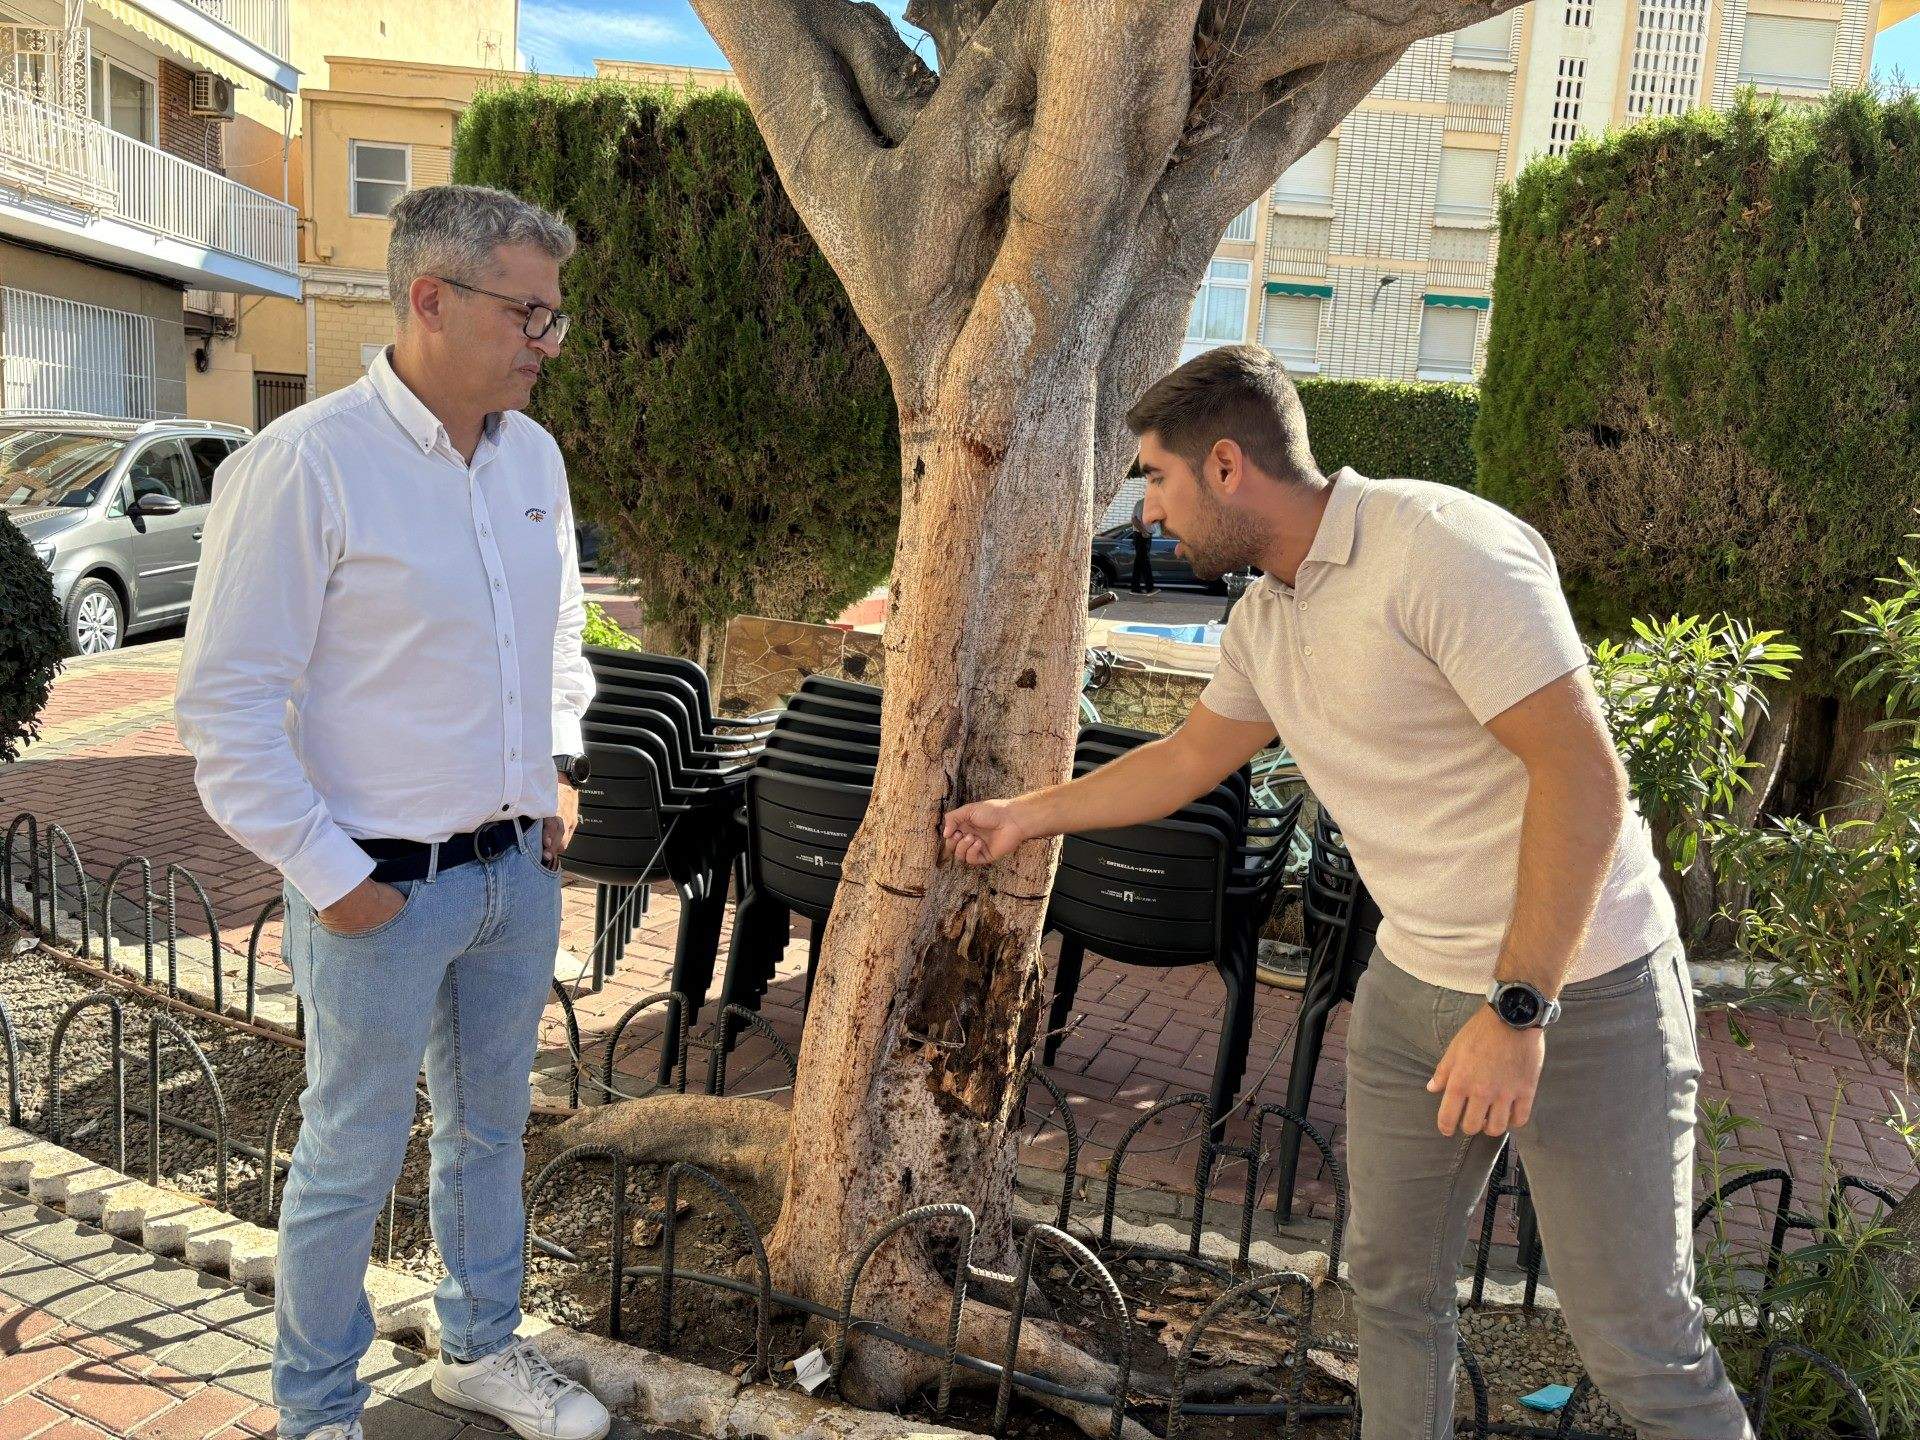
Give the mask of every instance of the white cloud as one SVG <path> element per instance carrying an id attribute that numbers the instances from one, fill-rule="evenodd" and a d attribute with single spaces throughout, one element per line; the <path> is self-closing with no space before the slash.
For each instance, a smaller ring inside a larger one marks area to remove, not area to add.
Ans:
<path id="1" fill-rule="evenodd" d="M 676 21 L 657 15 L 597 9 L 587 5 L 533 0 L 521 7 L 519 29 L 520 53 L 547 73 L 591 73 L 595 58 L 647 58 L 637 52 L 650 48 L 681 45 L 694 37 Z"/>

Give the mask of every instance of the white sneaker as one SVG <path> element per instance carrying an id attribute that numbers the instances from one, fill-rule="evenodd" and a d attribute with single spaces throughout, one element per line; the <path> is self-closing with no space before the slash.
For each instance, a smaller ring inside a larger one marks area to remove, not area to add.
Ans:
<path id="1" fill-rule="evenodd" d="M 438 1359 L 430 1382 L 433 1394 L 449 1404 L 486 1413 L 505 1422 L 523 1440 L 602 1440 L 610 1428 L 610 1414 L 588 1390 L 558 1373 L 531 1342 L 520 1338 L 498 1353 L 469 1364 Z"/>
<path id="2" fill-rule="evenodd" d="M 357 1420 L 352 1422 L 328 1424 L 308 1433 L 302 1440 L 364 1440 L 361 1424 Z"/>

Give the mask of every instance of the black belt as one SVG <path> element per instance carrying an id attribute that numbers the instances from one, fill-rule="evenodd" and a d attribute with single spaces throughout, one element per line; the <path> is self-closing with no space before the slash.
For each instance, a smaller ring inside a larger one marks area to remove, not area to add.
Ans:
<path id="1" fill-rule="evenodd" d="M 439 843 L 438 870 L 445 871 L 477 860 L 492 860 L 514 848 L 525 829 L 537 823 L 530 817 L 516 817 L 489 823 L 471 832 L 455 835 Z M 425 879 L 432 864 L 432 844 L 398 839 L 357 839 L 355 843 L 377 862 L 370 878 L 382 883 Z"/>

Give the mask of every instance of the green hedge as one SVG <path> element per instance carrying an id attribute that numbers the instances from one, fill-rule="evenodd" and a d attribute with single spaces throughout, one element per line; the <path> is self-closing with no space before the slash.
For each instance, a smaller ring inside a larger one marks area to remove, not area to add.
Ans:
<path id="1" fill-rule="evenodd" d="M 744 100 L 727 92 L 693 96 L 605 80 L 574 87 L 539 81 L 483 90 L 463 118 L 457 137 L 455 179 L 507 189 L 567 217 L 581 245 L 561 277 L 574 328 L 537 389 L 529 411 L 552 431 L 566 456 L 578 510 L 604 527 L 609 567 L 635 580 L 648 622 L 669 627 L 688 650 L 742 612 L 828 620 L 886 576 L 893 552 L 900 498 L 899 446 L 890 379 L 839 283 L 786 197 Z"/>
<path id="2" fill-rule="evenodd" d="M 39 734 L 38 716 L 46 703 L 66 649 L 65 631 L 48 570 L 13 523 L 0 514 L 0 764 L 9 763 Z"/>
<path id="3" fill-rule="evenodd" d="M 1757 103 L 1630 127 L 1528 167 L 1502 203 L 1499 259 L 1477 438 L 1482 492 L 1531 520 L 1553 543 L 1578 614 L 1592 628 L 1621 631 L 1630 616 L 1725 612 L 1787 631 L 1807 652 L 1798 678 L 1814 693 L 1831 693 L 1842 612 L 1893 569 L 1920 493 L 1920 103 L 1850 93 L 1808 110 Z"/>
<path id="4" fill-rule="evenodd" d="M 1472 436 L 1479 403 L 1476 387 L 1467 384 L 1302 378 L 1297 383 L 1306 415 L 1313 454 L 1326 474 L 1347 465 L 1371 477 L 1424 479 L 1474 489 L 1476 465 Z"/>

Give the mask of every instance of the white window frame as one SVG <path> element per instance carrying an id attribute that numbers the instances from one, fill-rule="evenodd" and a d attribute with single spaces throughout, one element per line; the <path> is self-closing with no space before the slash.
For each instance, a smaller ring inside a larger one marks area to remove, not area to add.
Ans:
<path id="1" fill-rule="evenodd" d="M 124 136 L 141 143 L 157 147 L 160 135 L 158 103 L 159 83 L 157 75 L 149 75 L 98 51 L 94 51 L 90 57 L 88 84 L 89 88 L 89 116 L 103 126 L 111 130 L 111 72 L 116 69 L 145 86 L 148 98 L 146 109 L 148 132 L 146 136 Z M 101 67 L 97 85 L 91 68 L 95 63 Z"/>
<path id="2" fill-rule="evenodd" d="M 1223 241 L 1242 242 L 1252 242 L 1255 237 L 1257 203 L 1250 205 L 1233 219 L 1227 226 L 1223 236 Z"/>
<path id="3" fill-rule="evenodd" d="M 1471 383 L 1475 378 L 1475 362 L 1480 336 L 1480 323 L 1483 312 L 1477 308 L 1423 304 L 1417 355 L 1417 379 Z M 1472 318 L 1473 333 L 1464 368 L 1457 368 L 1442 357 L 1430 357 L 1427 346 L 1427 322 L 1437 314 L 1453 315 L 1461 313 Z"/>
<path id="4" fill-rule="evenodd" d="M 1781 88 L 1798 91 L 1823 91 L 1831 88 L 1833 62 L 1840 38 L 1838 21 L 1815 18 L 1750 12 L 1741 39 L 1742 48 L 1739 65 L 1739 83 L 1767 89 Z M 1831 41 L 1828 47 L 1827 69 L 1816 77 L 1786 74 L 1782 72 L 1755 70 L 1749 66 L 1748 50 L 1756 21 L 1764 27 L 1774 24 L 1812 26 L 1820 26 L 1829 33 Z"/>
<path id="5" fill-rule="evenodd" d="M 1497 216 L 1500 178 L 1499 151 L 1463 146 L 1442 146 L 1441 163 L 1435 173 L 1435 223 L 1465 224 L 1479 226 L 1491 225 Z M 1446 167 L 1446 158 L 1449 154 L 1493 156 L 1491 182 L 1484 205 L 1477 201 L 1466 205 L 1450 204 L 1443 201 L 1441 187 Z"/>
<path id="6" fill-rule="evenodd" d="M 1281 208 L 1306 207 L 1324 209 L 1332 207 L 1338 172 L 1338 140 L 1329 136 L 1303 155 L 1277 177 L 1271 190 L 1271 203 Z M 1329 160 L 1324 193 L 1311 193 L 1286 190 L 1284 186 L 1288 175 L 1318 151 L 1329 146 Z"/>
<path id="7" fill-rule="evenodd" d="M 404 177 L 400 182 L 402 197 L 412 189 L 412 145 L 408 143 L 354 140 L 349 140 L 349 215 L 356 218 L 387 219 L 388 212 L 362 210 L 358 208 L 358 187 L 362 179 L 358 172 L 358 155 L 361 147 L 402 151 L 404 158 Z M 397 182 L 388 179 L 368 177 L 366 184 L 390 185 Z"/>
<path id="8" fill-rule="evenodd" d="M 1185 342 L 1209 348 L 1219 345 L 1245 343 L 1246 313 L 1251 294 L 1252 276 L 1252 261 L 1217 258 L 1210 261 L 1205 276 L 1196 294 L 1190 311 Z M 1217 289 L 1237 293 L 1239 298 L 1239 317 L 1238 332 L 1231 336 L 1210 336 L 1205 333 L 1205 318 L 1209 311 L 1212 292 Z M 1244 273 L 1238 277 L 1215 273 L 1220 266 L 1238 266 Z"/>
<path id="9" fill-rule="evenodd" d="M 1312 350 L 1303 352 L 1276 348 L 1267 339 L 1265 309 L 1262 314 L 1260 343 L 1281 362 L 1290 374 L 1319 374 L 1321 369 L 1318 354 L 1320 332 L 1324 323 L 1326 301 L 1324 297 L 1281 294 L 1270 294 L 1265 297 L 1265 307 L 1273 307 L 1278 302 L 1297 301 L 1311 303 L 1313 309 Z"/>
<path id="10" fill-rule="evenodd" d="M 1487 18 L 1464 27 L 1455 33 L 1454 58 L 1459 61 L 1495 63 L 1509 60 L 1512 46 L 1514 17 L 1511 12 Z M 1481 37 L 1467 38 L 1477 31 L 1487 33 L 1503 26 L 1505 31 L 1503 42 L 1498 46 L 1487 44 Z"/>

